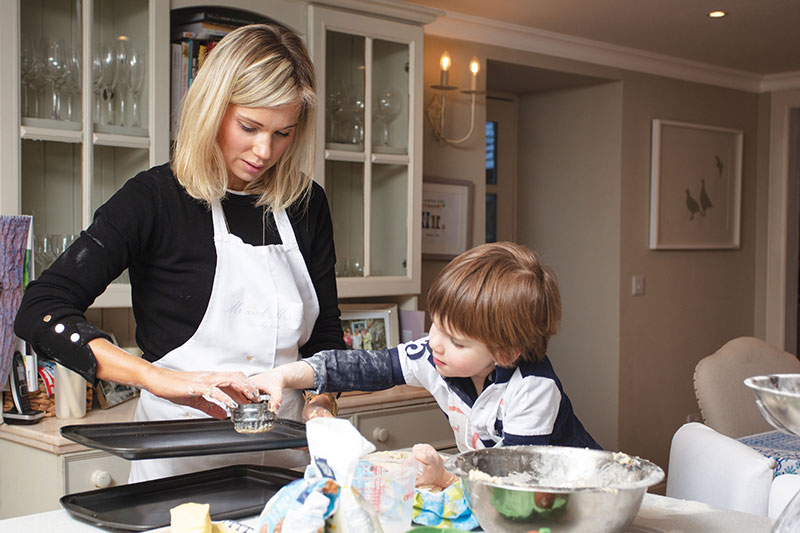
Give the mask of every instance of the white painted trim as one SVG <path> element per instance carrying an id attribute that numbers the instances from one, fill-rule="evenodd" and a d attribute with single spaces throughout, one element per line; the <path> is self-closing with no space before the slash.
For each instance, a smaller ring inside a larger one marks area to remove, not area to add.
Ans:
<path id="1" fill-rule="evenodd" d="M 800 108 L 800 90 L 774 94 L 771 102 L 768 209 L 767 234 L 767 251 L 765 300 L 766 300 L 764 321 L 766 342 L 780 349 L 786 349 L 786 340 L 787 270 L 789 249 L 795 249 L 789 246 L 788 237 L 789 176 L 788 171 L 789 116 L 791 108 Z"/>
<path id="2" fill-rule="evenodd" d="M 757 93 L 781 89 L 800 88 L 800 72 L 764 76 L 742 71 L 611 44 L 494 20 L 451 12 L 447 12 L 444 16 L 425 26 L 424 30 L 427 35 L 470 41 L 617 68 Z"/>

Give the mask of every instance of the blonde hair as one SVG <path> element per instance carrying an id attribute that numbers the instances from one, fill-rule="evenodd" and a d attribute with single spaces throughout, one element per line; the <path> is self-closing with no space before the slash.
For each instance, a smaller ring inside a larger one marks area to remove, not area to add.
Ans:
<path id="1" fill-rule="evenodd" d="M 461 254 L 449 263 L 434 280 L 427 296 L 427 306 L 432 317 L 447 329 L 484 343 L 500 366 L 511 366 L 519 359 L 537 361 L 545 357 L 549 339 L 556 333 L 561 317 L 560 294 L 555 276 L 539 259 L 535 252 L 526 247 L 508 242 L 499 242 L 478 246 Z"/>
<path id="2" fill-rule="evenodd" d="M 297 34 L 279 25 L 255 24 L 238 28 L 224 37 L 209 54 L 184 98 L 172 167 L 177 179 L 191 196 L 208 204 L 225 196 L 228 178 L 227 168 L 217 138 L 221 122 L 229 105 L 248 107 L 276 107 L 300 102 L 301 108 L 292 143 L 277 163 L 245 188 L 246 193 L 260 195 L 257 203 L 278 210 L 292 204 L 310 190 L 314 156 L 314 117 L 316 106 L 316 82 L 312 63 L 305 46 Z"/>

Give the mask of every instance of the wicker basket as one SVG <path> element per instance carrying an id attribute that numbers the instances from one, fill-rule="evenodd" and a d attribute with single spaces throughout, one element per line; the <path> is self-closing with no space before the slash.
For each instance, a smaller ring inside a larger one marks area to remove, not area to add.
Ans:
<path id="1" fill-rule="evenodd" d="M 38 380 L 39 384 L 38 391 L 28 393 L 30 401 L 31 407 L 36 410 L 40 410 L 44 412 L 46 417 L 50 417 L 55 416 L 55 395 L 48 397 L 46 392 L 45 385 L 41 380 Z M 8 411 L 13 409 L 13 400 L 10 391 L 3 394 L 3 410 Z M 87 381 L 86 406 L 86 412 L 91 410 L 93 395 L 93 389 Z"/>

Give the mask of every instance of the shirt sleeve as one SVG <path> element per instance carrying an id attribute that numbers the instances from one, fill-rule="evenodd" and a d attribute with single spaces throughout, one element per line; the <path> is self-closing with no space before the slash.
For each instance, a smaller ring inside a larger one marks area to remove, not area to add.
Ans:
<path id="1" fill-rule="evenodd" d="M 548 378 L 536 376 L 528 376 L 521 379 L 521 383 L 510 384 L 507 393 L 502 400 L 501 409 L 503 417 L 503 445 L 532 444 L 549 444 L 550 440 L 558 414 L 561 400 L 561 394 L 555 381 Z"/>
<path id="2" fill-rule="evenodd" d="M 373 391 L 387 389 L 393 386 L 405 384 L 398 359 L 398 348 L 386 348 L 382 350 L 333 350 L 323 351 L 304 361 L 313 367 L 315 375 L 314 382 L 315 393 L 320 394 L 324 392 L 341 392 L 353 390 Z"/>
<path id="3" fill-rule="evenodd" d="M 87 343 L 96 338 L 111 338 L 107 334 L 87 321 L 83 313 L 115 278 L 124 271 L 152 227 L 155 205 L 151 191 L 140 182 L 130 180 L 97 211 L 92 224 L 79 237 L 40 277 L 29 284 L 24 294 L 15 322 L 15 333 L 21 338 L 31 343 L 35 351 L 42 356 L 55 361 L 77 372 L 88 381 L 95 382 L 96 360 Z"/>
<path id="4" fill-rule="evenodd" d="M 319 301 L 319 314 L 307 343 L 299 349 L 302 357 L 308 357 L 322 350 L 343 350 L 345 347 L 341 325 L 336 283 L 335 266 L 336 260 L 333 236 L 333 227 L 329 206 L 323 189 L 318 184 L 313 184 L 307 214 L 297 222 L 295 228 L 309 273 Z"/>

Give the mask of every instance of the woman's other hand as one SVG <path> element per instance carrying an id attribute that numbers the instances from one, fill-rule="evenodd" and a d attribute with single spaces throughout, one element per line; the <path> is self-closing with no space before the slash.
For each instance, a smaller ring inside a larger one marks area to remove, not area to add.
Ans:
<path id="1" fill-rule="evenodd" d="M 443 489 L 455 482 L 457 478 L 444 469 L 444 461 L 441 455 L 429 444 L 415 444 L 412 449 L 412 454 L 419 464 L 420 468 L 416 480 L 415 486 L 435 486 Z"/>

